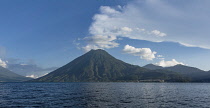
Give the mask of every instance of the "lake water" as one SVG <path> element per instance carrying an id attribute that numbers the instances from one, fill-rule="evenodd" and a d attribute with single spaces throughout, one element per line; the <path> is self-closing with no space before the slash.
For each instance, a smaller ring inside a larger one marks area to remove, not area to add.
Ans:
<path id="1" fill-rule="evenodd" d="M 159 108 L 185 108 L 189 107 L 202 108 L 210 108 L 210 83 L 0 83 L 0 107 L 4 108 L 11 107 L 22 107 L 26 108 L 47 107 L 53 108 L 54 107 L 58 107 L 93 108 L 97 107 L 104 108 L 126 108 Z"/>

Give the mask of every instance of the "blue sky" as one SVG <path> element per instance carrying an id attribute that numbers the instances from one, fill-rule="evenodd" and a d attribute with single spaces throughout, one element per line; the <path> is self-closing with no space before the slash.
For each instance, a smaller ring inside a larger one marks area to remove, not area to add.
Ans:
<path id="1" fill-rule="evenodd" d="M 151 63 L 163 66 L 171 66 L 177 64 L 182 64 L 197 67 L 204 70 L 210 70 L 209 64 L 210 62 L 210 31 L 209 33 L 210 23 L 209 21 L 210 17 L 209 9 L 210 1 L 206 0 L 184 0 L 102 0 L 38 0 L 34 1 L 30 0 L 20 0 L 16 1 L 12 0 L 0 0 L 0 7 L 0 62 L 8 64 L 12 63 L 27 64 L 36 64 L 41 67 L 45 68 L 62 66 L 88 51 L 91 49 L 104 49 L 117 58 L 129 63 L 142 66 Z"/>

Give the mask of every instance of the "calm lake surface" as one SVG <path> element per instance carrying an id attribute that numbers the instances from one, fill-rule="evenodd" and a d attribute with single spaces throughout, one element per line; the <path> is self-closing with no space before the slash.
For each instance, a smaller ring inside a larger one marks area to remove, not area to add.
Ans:
<path id="1" fill-rule="evenodd" d="M 121 107 L 125 108 L 169 108 L 185 108 L 189 107 L 204 108 L 210 108 L 210 83 L 0 83 L 0 107 L 4 108 L 11 107 L 22 107 L 26 108 L 43 107 L 59 107 L 92 108 L 98 107 L 103 108 L 117 108 Z"/>

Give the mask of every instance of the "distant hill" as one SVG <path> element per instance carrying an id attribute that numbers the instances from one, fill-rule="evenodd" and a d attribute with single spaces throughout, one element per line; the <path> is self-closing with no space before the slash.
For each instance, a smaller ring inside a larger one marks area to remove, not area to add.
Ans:
<path id="1" fill-rule="evenodd" d="M 18 82 L 25 81 L 33 79 L 32 78 L 28 78 L 17 74 L 12 72 L 9 70 L 0 66 L 0 82 Z"/>
<path id="2" fill-rule="evenodd" d="M 210 82 L 210 72 L 207 72 L 194 67 L 191 67 L 183 65 L 177 65 L 170 67 L 164 67 L 166 68 L 159 66 L 154 65 L 152 64 L 148 64 L 150 65 L 146 65 L 143 67 L 151 70 L 160 69 L 160 68 L 162 69 L 171 71 L 176 72 L 183 76 L 187 77 L 191 79 L 191 81 L 200 82 Z"/>
<path id="3" fill-rule="evenodd" d="M 148 64 L 142 67 L 144 67 L 144 68 L 152 70 L 161 69 L 165 69 L 163 67 L 152 64 Z"/>
<path id="4" fill-rule="evenodd" d="M 170 72 L 166 70 L 150 70 L 137 66 L 129 64 L 115 58 L 109 54 L 105 51 L 100 49 L 96 50 L 92 50 L 85 54 L 77 58 L 71 62 L 60 68 L 44 76 L 34 80 L 31 81 L 36 82 L 102 82 L 129 81 L 150 80 L 159 80 L 157 79 L 168 81 L 187 81 L 186 78 L 181 76 L 175 72 Z"/>
<path id="5" fill-rule="evenodd" d="M 47 68 L 43 68 L 38 66 L 34 64 L 7 64 L 7 69 L 13 72 L 23 76 L 28 76 L 32 75 L 41 76 L 45 74 L 46 73 L 48 73 L 52 71 L 58 69 L 55 67 Z"/>

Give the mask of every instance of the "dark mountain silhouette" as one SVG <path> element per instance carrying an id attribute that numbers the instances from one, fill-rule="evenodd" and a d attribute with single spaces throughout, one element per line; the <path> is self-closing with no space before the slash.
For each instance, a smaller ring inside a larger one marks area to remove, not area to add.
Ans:
<path id="1" fill-rule="evenodd" d="M 33 79 L 32 78 L 28 78 L 17 74 L 12 72 L 9 70 L 0 66 L 0 82 L 18 82 L 25 81 Z"/>
<path id="2" fill-rule="evenodd" d="M 177 65 L 170 67 L 164 67 L 166 68 L 159 66 L 154 65 L 152 64 L 148 64 L 150 65 L 146 65 L 143 67 L 151 70 L 159 69 L 162 68 L 162 69 L 171 71 L 176 72 L 183 76 L 190 78 L 191 81 L 200 82 L 210 82 L 210 72 L 207 72 L 194 67 L 187 66 L 183 65 Z"/>
<path id="3" fill-rule="evenodd" d="M 105 51 L 100 49 L 96 50 L 92 50 L 85 54 L 77 58 L 71 62 L 60 68 L 44 76 L 37 79 L 31 81 L 38 82 L 101 82 L 106 81 L 104 82 L 115 81 L 130 81 L 149 80 L 159 80 L 157 79 L 168 81 L 186 81 L 186 78 L 185 78 L 174 72 L 170 72 L 165 70 L 150 70 L 134 65 L 129 64 L 115 58 L 109 54 Z"/>

